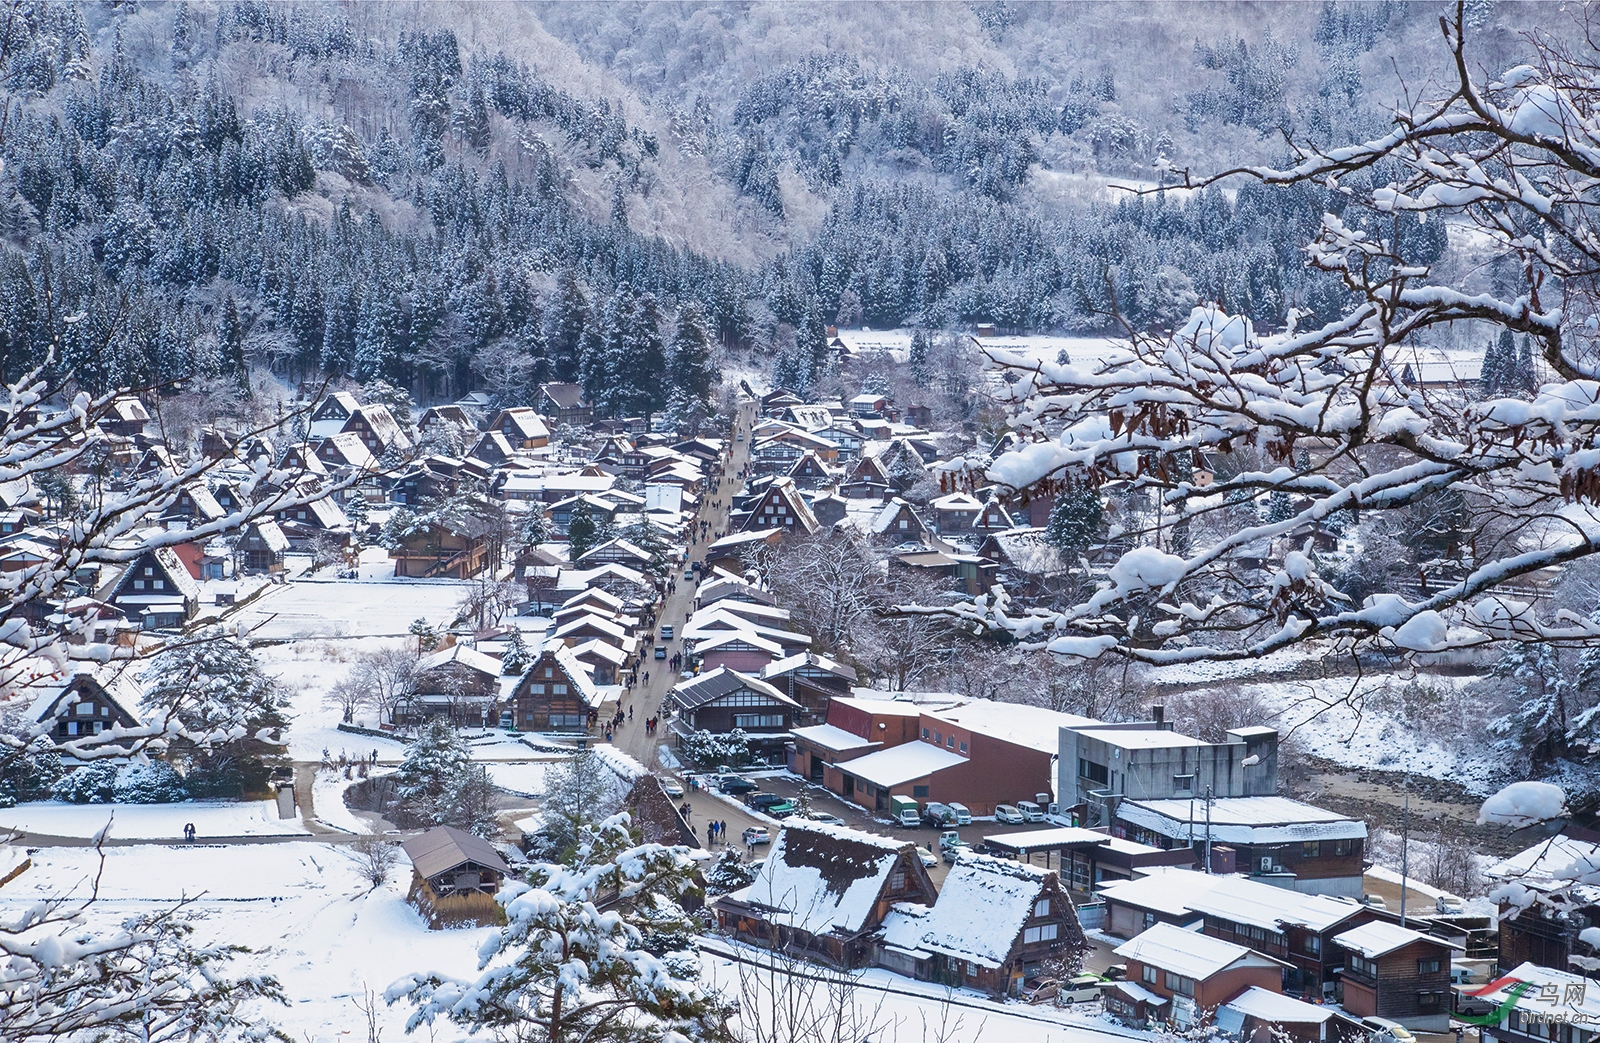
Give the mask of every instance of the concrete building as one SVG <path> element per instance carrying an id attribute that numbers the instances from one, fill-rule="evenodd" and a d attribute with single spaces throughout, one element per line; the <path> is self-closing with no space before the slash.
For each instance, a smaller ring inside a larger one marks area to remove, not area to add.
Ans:
<path id="1" fill-rule="evenodd" d="M 1110 725 L 1094 721 L 1063 725 L 1059 733 L 1058 791 L 1062 804 L 1084 804 L 1084 824 L 1092 827 L 1111 824 L 1119 801 L 1203 797 L 1209 792 L 1214 797 L 1268 796 L 1277 793 L 1277 731 L 1266 726 L 1230 729 L 1225 743 L 1210 743 L 1175 732 L 1165 720 L 1162 707 L 1155 706 L 1153 721 Z"/>

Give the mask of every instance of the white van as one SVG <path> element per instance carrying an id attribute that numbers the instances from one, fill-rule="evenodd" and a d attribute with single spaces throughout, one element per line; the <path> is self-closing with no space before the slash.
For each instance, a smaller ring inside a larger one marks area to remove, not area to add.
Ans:
<path id="1" fill-rule="evenodd" d="M 950 811 L 954 813 L 956 825 L 961 826 L 970 825 L 972 820 L 969 809 L 961 803 L 952 802 L 947 805 Z"/>
<path id="2" fill-rule="evenodd" d="M 1417 1043 L 1415 1036 L 1401 1024 L 1390 1019 L 1375 1016 L 1362 1018 L 1362 1025 L 1370 1032 L 1373 1043 Z"/>
<path id="3" fill-rule="evenodd" d="M 1045 816 L 1042 808 L 1035 802 L 1023 800 L 1017 802 L 1015 806 L 1026 822 L 1042 822 Z"/>

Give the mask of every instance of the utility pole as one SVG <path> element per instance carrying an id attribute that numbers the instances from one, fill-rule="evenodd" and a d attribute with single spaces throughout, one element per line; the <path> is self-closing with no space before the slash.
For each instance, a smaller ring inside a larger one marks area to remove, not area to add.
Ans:
<path id="1" fill-rule="evenodd" d="M 1204 855 L 1205 859 L 1205 872 L 1210 875 L 1212 871 L 1212 850 L 1211 817 L 1213 798 L 1213 786 L 1208 784 L 1206 794 L 1206 827 Z"/>
<path id="2" fill-rule="evenodd" d="M 1409 770 L 1405 776 L 1405 788 L 1402 827 L 1402 873 L 1400 907 L 1400 925 L 1403 929 L 1407 923 L 1407 906 L 1408 888 L 1407 884 L 1408 868 L 1409 794 Z"/>

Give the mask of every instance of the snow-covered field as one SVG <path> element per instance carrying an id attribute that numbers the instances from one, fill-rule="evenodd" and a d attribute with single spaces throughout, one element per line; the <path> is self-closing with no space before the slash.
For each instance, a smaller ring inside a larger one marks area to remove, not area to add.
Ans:
<path id="1" fill-rule="evenodd" d="M 315 819 L 327 827 L 354 834 L 366 834 L 372 832 L 370 827 L 349 810 L 344 801 L 343 794 L 346 789 L 360 782 L 360 778 L 348 779 L 337 769 L 325 769 L 318 772 L 313 783 L 313 800 Z M 386 773 L 380 770 L 376 775 Z"/>
<path id="2" fill-rule="evenodd" d="M 296 835 L 308 832 L 300 818 L 279 819 L 275 801 L 235 802 L 194 802 L 146 805 L 77 805 L 52 802 L 26 803 L 0 810 L 0 830 L 13 830 L 49 836 L 84 838 L 92 837 L 111 822 L 110 837 L 125 839 L 168 839 L 181 841 L 186 823 L 195 825 L 198 838 Z"/>
<path id="3" fill-rule="evenodd" d="M 405 636 L 412 622 L 421 617 L 436 625 L 451 621 L 472 584 L 453 580 L 345 580 L 301 579 L 263 595 L 233 618 L 256 639 L 289 639 L 315 637 Z"/>
<path id="4" fill-rule="evenodd" d="M 486 766 L 491 781 L 497 786 L 511 793 L 526 797 L 540 796 L 544 791 L 544 776 L 553 760 L 536 762 L 491 763 Z"/>
<path id="5" fill-rule="evenodd" d="M 109 927 L 127 917 L 189 896 L 197 922 L 196 941 L 220 939 L 251 948 L 234 972 L 258 970 L 277 975 L 288 996 L 288 1006 L 263 1009 L 263 1020 L 305 1043 L 332 1043 L 365 1032 L 365 1019 L 357 1007 L 369 988 L 378 993 L 405 973 L 431 970 L 462 978 L 476 974 L 476 953 L 490 929 L 429 931 L 403 898 L 410 874 L 403 861 L 386 885 L 374 890 L 358 876 L 352 857 L 341 848 L 311 843 L 285 843 L 265 846 L 136 847 L 107 849 L 98 900 L 87 915 L 92 926 Z M 920 1043 L 1003 1038 L 1013 1043 L 1147 1037 L 1089 1016 L 1016 1004 L 997 1004 L 973 993 L 953 992 L 879 971 L 866 971 L 854 990 L 860 1015 L 880 1028 L 870 1037 L 880 1043 Z M 48 848 L 33 853 L 33 866 L 0 890 L 0 915 L 10 916 L 23 905 L 72 892 L 84 898 L 100 863 L 95 851 L 83 848 Z M 709 952 L 702 963 L 709 981 L 736 996 L 742 990 L 736 963 Z M 378 1027 L 386 1040 L 403 1041 L 407 1007 L 386 1007 L 379 1000 Z M 441 1025 L 439 1038 L 456 1038 L 460 1033 Z"/>

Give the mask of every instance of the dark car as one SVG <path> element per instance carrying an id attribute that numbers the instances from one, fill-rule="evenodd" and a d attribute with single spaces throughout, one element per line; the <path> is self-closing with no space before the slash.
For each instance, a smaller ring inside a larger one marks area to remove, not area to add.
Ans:
<path id="1" fill-rule="evenodd" d="M 758 791 L 747 793 L 743 799 L 746 805 L 757 810 L 764 810 L 770 807 L 787 802 L 787 798 L 776 794 Z"/>
<path id="2" fill-rule="evenodd" d="M 752 792 L 758 788 L 755 783 L 736 775 L 718 776 L 717 783 L 718 787 L 724 794 L 739 794 Z"/>

